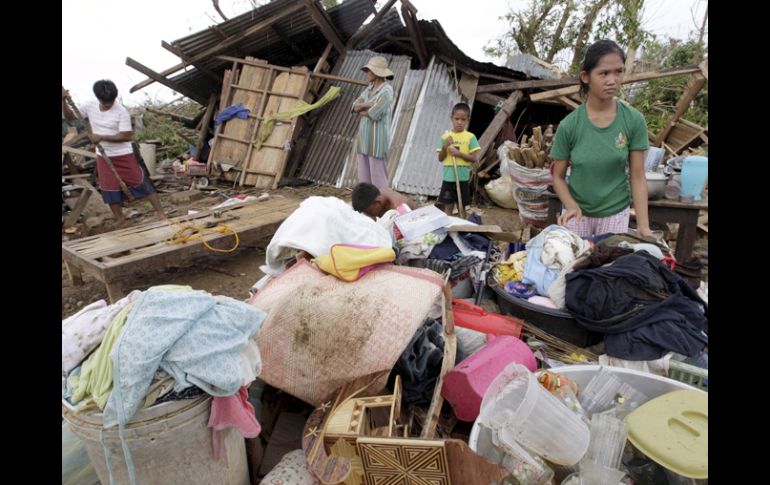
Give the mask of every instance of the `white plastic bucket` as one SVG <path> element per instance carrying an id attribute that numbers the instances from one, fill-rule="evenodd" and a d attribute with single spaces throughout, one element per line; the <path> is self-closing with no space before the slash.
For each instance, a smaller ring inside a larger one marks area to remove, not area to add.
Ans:
<path id="1" fill-rule="evenodd" d="M 139 150 L 142 158 L 151 176 L 156 174 L 156 145 L 152 144 L 144 143 L 139 143 Z"/>
<path id="2" fill-rule="evenodd" d="M 131 454 L 137 484 L 148 485 L 186 484 L 215 485 L 248 485 L 250 481 L 244 439 L 236 429 L 225 430 L 223 439 L 227 452 L 227 460 L 216 460 L 213 455 L 211 430 L 208 426 L 212 397 L 204 396 L 197 399 L 168 402 L 138 411 L 124 429 L 125 442 Z M 82 442 L 102 484 L 111 483 L 100 438 L 102 427 L 102 413 L 75 413 L 63 405 L 63 417 L 70 425 L 72 431 Z M 104 444 L 110 456 L 112 473 L 115 483 L 128 484 L 129 480 L 117 426 L 104 430 Z"/>

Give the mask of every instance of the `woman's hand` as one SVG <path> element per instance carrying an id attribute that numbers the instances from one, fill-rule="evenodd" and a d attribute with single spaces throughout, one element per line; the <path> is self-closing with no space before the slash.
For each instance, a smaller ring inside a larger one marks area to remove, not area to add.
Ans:
<path id="1" fill-rule="evenodd" d="M 648 227 L 639 227 L 637 224 L 637 233 L 639 237 L 644 238 L 654 238 L 654 236 L 652 230 Z"/>
<path id="2" fill-rule="evenodd" d="M 582 217 L 582 211 L 577 205 L 572 208 L 567 208 L 566 211 L 557 218 L 557 223 L 562 226 L 566 226 L 567 222 L 573 218 L 574 218 L 577 223 L 579 223 Z"/>

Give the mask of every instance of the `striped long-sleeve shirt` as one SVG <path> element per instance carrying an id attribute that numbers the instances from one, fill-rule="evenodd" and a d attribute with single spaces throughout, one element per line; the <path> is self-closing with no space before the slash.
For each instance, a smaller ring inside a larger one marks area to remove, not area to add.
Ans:
<path id="1" fill-rule="evenodd" d="M 375 103 L 368 111 L 368 115 L 360 116 L 358 136 L 357 152 L 366 155 L 382 159 L 387 158 L 388 148 L 390 140 L 391 113 L 394 96 L 394 92 L 390 83 L 385 82 L 374 91 L 372 82 L 354 102 Z"/>

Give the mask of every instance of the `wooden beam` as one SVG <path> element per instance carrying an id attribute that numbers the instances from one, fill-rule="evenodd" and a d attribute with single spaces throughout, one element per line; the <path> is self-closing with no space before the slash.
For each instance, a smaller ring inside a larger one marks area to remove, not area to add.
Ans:
<path id="1" fill-rule="evenodd" d="M 366 25 L 359 29 L 348 41 L 346 45 L 347 49 L 354 49 L 356 45 L 366 38 L 384 16 L 393 6 L 398 0 L 389 0 L 376 14 L 372 20 Z"/>
<path id="2" fill-rule="evenodd" d="M 575 102 L 570 98 L 567 96 L 560 96 L 560 97 L 556 99 L 569 108 L 574 110 L 578 108 L 579 104 Z"/>
<path id="3" fill-rule="evenodd" d="M 465 102 L 470 106 L 472 106 L 477 92 L 477 87 L 479 79 L 478 76 L 469 75 L 464 73 L 463 74 L 459 82 L 459 88 L 461 96 L 465 97 Z"/>
<path id="4" fill-rule="evenodd" d="M 427 68 L 429 59 L 420 28 L 415 15 L 416 10 L 407 0 L 402 0 L 401 12 L 407 27 L 412 44 L 420 62 L 422 70 L 423 69 Z"/>
<path id="5" fill-rule="evenodd" d="M 195 153 L 195 158 L 200 162 L 200 154 L 209 132 L 209 126 L 214 113 L 217 97 L 217 93 L 212 93 L 205 113 L 201 121 L 201 127 L 198 140 L 196 144 Z"/>
<path id="6" fill-rule="evenodd" d="M 150 107 L 147 107 L 146 110 L 157 115 L 166 116 L 170 118 L 175 121 L 182 123 L 190 124 L 193 122 L 193 118 L 191 118 L 172 113 L 167 112 Z"/>
<path id="7" fill-rule="evenodd" d="M 575 78 L 566 78 L 564 79 L 526 80 L 495 84 L 483 85 L 478 87 L 477 93 L 483 93 L 506 92 L 516 90 L 520 90 L 536 88 L 541 88 L 564 87 L 568 86 L 579 85 L 579 79 Z"/>
<path id="8" fill-rule="evenodd" d="M 677 104 L 675 111 L 672 116 L 668 118 L 657 138 L 657 144 L 663 142 L 671 131 L 673 127 L 678 120 L 687 110 L 694 99 L 706 83 L 706 79 L 699 71 L 691 76 L 691 78 L 685 88 Z"/>
<path id="9" fill-rule="evenodd" d="M 62 144 L 62 153 L 75 155 L 79 155 L 81 156 L 95 159 L 97 157 L 96 153 L 91 152 L 84 150 L 79 149 L 70 147 Z"/>
<path id="10" fill-rule="evenodd" d="M 475 100 L 476 101 L 493 106 L 495 106 L 500 102 L 505 102 L 505 98 L 489 93 L 477 93 Z"/>
<path id="11" fill-rule="evenodd" d="M 708 59 L 705 59 L 699 66 L 700 69 L 703 76 L 705 77 L 706 81 L 708 81 Z"/>
<path id="12" fill-rule="evenodd" d="M 303 0 L 303 3 L 296 2 L 300 7 L 305 6 L 313 21 L 319 28 L 326 39 L 333 44 L 336 50 L 341 54 L 346 51 L 345 45 L 342 41 L 340 36 L 337 32 L 335 27 L 327 17 L 324 11 L 320 9 L 315 0 Z"/>
<path id="13" fill-rule="evenodd" d="M 181 63 L 158 73 L 162 76 L 166 77 L 177 72 L 178 71 L 185 68 L 187 64 Z M 155 79 L 149 78 L 131 87 L 129 92 L 133 93 L 155 82 Z"/>
<path id="14" fill-rule="evenodd" d="M 363 86 L 368 86 L 367 82 L 350 78 L 321 73 L 311 72 L 309 76 L 324 79 L 343 82 Z M 252 65 L 265 68 L 266 64 L 248 60 L 235 58 L 228 56 L 217 56 L 218 59 L 230 61 L 248 65 Z M 286 72 L 292 72 L 296 74 L 303 74 L 305 73 L 293 69 L 280 66 L 271 66 L 275 71 Z"/>
<path id="15" fill-rule="evenodd" d="M 318 60 L 312 72 L 315 74 L 319 74 L 324 69 L 324 65 L 327 61 L 333 47 L 333 43 L 328 43 L 321 56 Z"/>
<path id="16" fill-rule="evenodd" d="M 168 79 L 159 73 L 156 72 L 127 56 L 126 61 L 127 65 L 144 74 L 167 87 L 184 95 L 202 105 L 206 104 L 207 100 L 196 93 L 177 83 Z"/>
<path id="17" fill-rule="evenodd" d="M 168 43 L 165 41 L 161 41 L 161 45 L 162 47 L 178 57 L 187 65 L 193 65 L 193 64 L 182 51 L 179 47 Z M 194 67 L 204 74 L 218 83 L 221 82 L 221 76 L 217 75 L 210 70 L 199 65 L 194 65 Z"/>
<path id="18" fill-rule="evenodd" d="M 480 138 L 479 143 L 481 149 L 479 153 L 484 154 L 489 150 L 498 134 L 507 120 L 509 119 L 515 109 L 518 102 L 523 96 L 523 91 L 518 90 L 511 93 L 505 101 L 502 107 L 497 113 L 489 125 Z M 473 165 L 477 170 L 482 160 Z"/>
<path id="19" fill-rule="evenodd" d="M 634 74 L 623 80 L 621 84 L 626 84 L 636 82 L 694 73 L 700 71 L 699 67 L 688 66 L 690 67 L 677 68 L 661 71 L 657 71 Z M 553 99 L 562 96 L 574 94 L 579 92 L 579 85 L 577 85 L 554 90 L 546 91 L 541 93 L 529 94 L 530 101 L 538 101 L 546 99 Z"/>

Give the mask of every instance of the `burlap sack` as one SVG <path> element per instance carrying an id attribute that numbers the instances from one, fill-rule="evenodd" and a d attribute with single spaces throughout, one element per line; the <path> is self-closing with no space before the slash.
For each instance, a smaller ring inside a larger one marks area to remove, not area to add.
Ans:
<path id="1" fill-rule="evenodd" d="M 319 270 L 306 261 L 301 261 L 271 282 L 248 302 L 267 312 L 268 316 L 256 338 L 264 362 L 260 379 L 313 405 L 317 405 L 347 382 L 372 373 L 391 369 L 441 293 L 443 282 L 439 275 L 429 270 L 396 266 L 386 266 L 372 270 L 355 282 L 344 282 Z"/>

